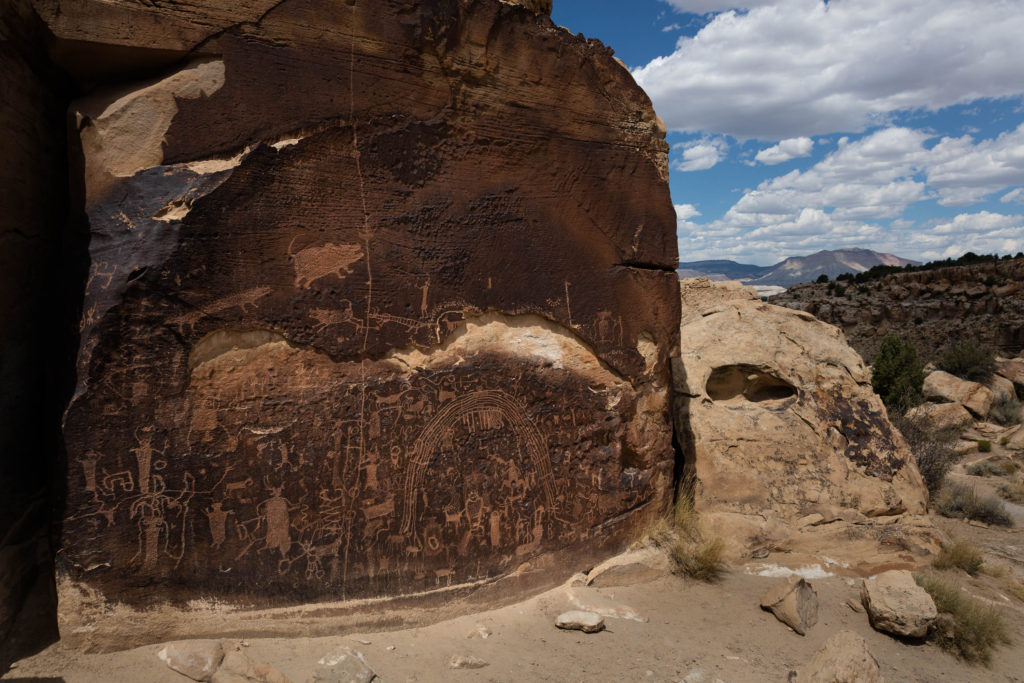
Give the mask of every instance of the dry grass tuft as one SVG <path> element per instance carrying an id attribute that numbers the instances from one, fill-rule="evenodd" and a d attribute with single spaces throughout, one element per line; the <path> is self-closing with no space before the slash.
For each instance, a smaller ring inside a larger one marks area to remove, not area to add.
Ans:
<path id="1" fill-rule="evenodd" d="M 917 582 L 932 596 L 940 615 L 929 634 L 929 639 L 968 662 L 986 664 L 990 662 L 992 652 L 998 645 L 1010 643 L 1010 631 L 1000 612 L 963 592 L 959 587 L 933 575 L 915 575 Z"/>
<path id="2" fill-rule="evenodd" d="M 934 568 L 943 570 L 950 569 L 960 569 L 972 576 L 977 575 L 981 569 L 984 561 L 981 551 L 970 543 L 956 539 L 953 543 L 943 545 L 941 552 L 933 563 Z"/>
<path id="3" fill-rule="evenodd" d="M 724 544 L 720 538 L 706 538 L 700 529 L 699 516 L 694 506 L 691 486 L 684 482 L 679 491 L 670 518 L 657 520 L 648 532 L 648 536 L 654 544 L 665 549 L 673 563 L 673 573 L 702 581 L 712 582 L 720 578 L 725 571 Z"/>
<path id="4" fill-rule="evenodd" d="M 1009 483 L 1003 483 L 998 486 L 998 494 L 1003 498 L 1013 503 L 1020 505 L 1024 505 L 1024 480 L 1019 480 Z"/>
<path id="5" fill-rule="evenodd" d="M 974 520 L 993 525 L 1013 527 L 1013 520 L 1002 501 L 993 496 L 979 496 L 974 487 L 947 480 L 936 503 L 936 510 L 944 516 L 953 518 Z"/>
<path id="6" fill-rule="evenodd" d="M 1019 601 L 1024 602 L 1024 584 L 1017 581 L 1009 581 L 1006 585 L 1006 591 Z"/>

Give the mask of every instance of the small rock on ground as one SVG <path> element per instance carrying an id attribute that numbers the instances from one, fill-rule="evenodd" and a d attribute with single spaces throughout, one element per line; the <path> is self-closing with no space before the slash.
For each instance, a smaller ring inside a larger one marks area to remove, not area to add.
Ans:
<path id="1" fill-rule="evenodd" d="M 570 630 L 578 630 L 587 633 L 593 633 L 598 632 L 604 629 L 605 625 L 603 617 L 597 614 L 590 612 L 574 610 L 566 612 L 558 616 L 556 620 L 556 626 L 561 629 Z"/>
<path id="2" fill-rule="evenodd" d="M 168 643 L 156 654 L 171 669 L 196 681 L 208 681 L 217 670 L 224 656 L 224 652 L 221 642 L 213 640 L 195 640 Z"/>
<path id="3" fill-rule="evenodd" d="M 818 603 L 817 594 L 809 582 L 798 576 L 792 576 L 775 583 L 762 597 L 760 603 L 761 607 L 770 611 L 783 623 L 800 635 L 805 635 L 808 630 L 817 623 L 818 615 Z"/>
<path id="4" fill-rule="evenodd" d="M 448 667 L 452 669 L 478 669 L 488 666 L 488 662 L 480 658 L 470 655 L 453 655 L 448 662 Z"/>

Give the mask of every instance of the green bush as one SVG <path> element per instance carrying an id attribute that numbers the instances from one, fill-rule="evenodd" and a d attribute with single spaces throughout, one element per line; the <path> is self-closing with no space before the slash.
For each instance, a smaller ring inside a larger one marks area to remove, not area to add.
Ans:
<path id="1" fill-rule="evenodd" d="M 991 441 L 982 439 L 977 441 L 979 453 L 990 453 L 992 450 L 992 446 Z"/>
<path id="2" fill-rule="evenodd" d="M 824 283 L 829 282 L 829 277 L 826 273 L 822 273 L 816 280 L 815 282 L 820 284 Z"/>
<path id="3" fill-rule="evenodd" d="M 882 339 L 879 352 L 874 359 L 872 378 L 872 387 L 881 397 L 884 403 L 891 408 L 900 407 L 904 410 L 921 401 L 924 377 L 923 366 L 913 343 L 903 340 L 897 336 L 891 334 Z"/>
<path id="4" fill-rule="evenodd" d="M 995 370 L 995 355 L 992 349 L 976 344 L 969 340 L 963 340 L 944 349 L 935 360 L 935 365 L 942 370 L 966 380 L 982 382 L 989 380 Z"/>
<path id="5" fill-rule="evenodd" d="M 846 287 L 842 285 L 836 285 L 834 288 L 834 295 L 838 297 L 844 296 L 846 293 Z"/>

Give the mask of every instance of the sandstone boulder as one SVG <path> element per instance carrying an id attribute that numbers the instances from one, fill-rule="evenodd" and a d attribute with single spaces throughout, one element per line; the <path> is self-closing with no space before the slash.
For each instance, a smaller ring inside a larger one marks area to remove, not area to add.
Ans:
<path id="1" fill-rule="evenodd" d="M 290 683 L 289 679 L 274 667 L 263 662 L 254 661 L 240 651 L 231 651 L 226 653 L 220 666 L 210 679 L 210 683 Z"/>
<path id="2" fill-rule="evenodd" d="M 1024 398 L 1024 358 L 1008 359 L 1000 358 L 996 360 L 996 370 L 997 374 L 1009 380 L 1014 384 L 1018 397 Z"/>
<path id="3" fill-rule="evenodd" d="M 818 651 L 809 663 L 792 674 L 789 679 L 790 683 L 884 683 L 884 679 L 880 674 L 878 662 L 871 654 L 863 637 L 851 631 L 845 630 L 831 636 Z"/>
<path id="4" fill-rule="evenodd" d="M 196 681 L 208 681 L 218 669 L 225 655 L 222 645 L 219 641 L 211 640 L 198 640 L 169 643 L 158 651 L 157 656 L 173 670 Z"/>
<path id="5" fill-rule="evenodd" d="M 909 410 L 907 414 L 910 419 L 921 419 L 933 429 L 938 431 L 951 430 L 961 430 L 973 424 L 974 419 L 968 410 L 958 403 L 926 403 Z"/>
<path id="6" fill-rule="evenodd" d="M 760 604 L 762 608 L 772 612 L 779 620 L 800 635 L 806 635 L 807 631 L 818 622 L 818 601 L 816 592 L 809 582 L 802 578 L 794 575 L 778 582 L 774 585 L 761 597 Z"/>
<path id="7" fill-rule="evenodd" d="M 992 393 L 995 400 L 1017 399 L 1015 386 L 1012 381 L 998 374 L 994 374 L 987 382 L 987 387 Z"/>
<path id="8" fill-rule="evenodd" d="M 377 676 L 366 660 L 363 654 L 346 646 L 341 646 L 318 661 L 318 667 L 305 683 L 371 683 Z"/>
<path id="9" fill-rule="evenodd" d="M 69 641 L 97 647 L 126 647 L 146 640 L 232 632 L 239 620 L 283 634 L 375 622 L 393 605 L 398 620 L 438 618 L 454 605 L 482 604 L 551 586 L 623 549 L 666 503 L 673 471 L 669 360 L 677 348 L 679 303 L 674 213 L 667 186 L 667 148 L 649 100 L 605 46 L 556 28 L 543 13 L 549 2 L 525 2 L 529 9 L 496 1 L 339 3 L 323 0 L 163 3 L 85 0 L 69 14 L 43 14 L 57 44 L 77 47 L 79 67 L 94 61 L 101 84 L 73 106 L 81 206 L 92 234 L 75 393 L 64 421 L 68 493 L 58 571 L 62 630 Z M 96 63 L 142 55 L 167 59 L 131 76 Z M 391 600 L 368 611 L 361 599 Z M 275 619 L 249 618 L 273 607 Z M 453 603 L 445 592 L 472 595 Z"/>
<path id="10" fill-rule="evenodd" d="M 825 508 L 845 509 L 870 517 L 925 513 L 926 489 L 903 437 L 891 426 L 880 398 L 871 390 L 868 369 L 836 328 L 820 322 L 810 315 L 743 297 L 730 300 L 698 317 L 688 308 L 683 314 L 681 359 L 674 369 L 677 405 L 676 420 L 680 443 L 696 477 L 695 502 L 705 524 L 727 539 L 729 554 L 741 557 L 756 547 L 791 546 L 797 536 L 798 521 Z M 804 525 L 798 535 L 821 540 L 850 525 L 837 522 L 826 525 Z M 849 560 L 857 564 L 882 558 L 861 548 Z M 930 531 L 928 540 L 910 543 L 925 556 L 935 544 Z M 689 280 L 682 281 L 683 302 L 696 299 Z M 869 542 L 867 528 L 853 529 L 852 534 Z M 876 539 L 873 546 L 881 553 L 888 552 Z"/>
<path id="11" fill-rule="evenodd" d="M 940 370 L 931 373 L 925 378 L 922 391 L 926 399 L 942 402 L 960 403 L 979 419 L 984 419 L 988 414 L 994 399 L 993 392 L 980 383 L 963 380 L 949 373 Z"/>
<path id="12" fill-rule="evenodd" d="M 904 570 L 891 570 L 862 582 L 861 598 L 872 626 L 877 630 L 899 636 L 921 638 L 927 635 L 928 629 L 937 616 L 937 610 L 931 596 L 916 583 L 911 573 Z"/>

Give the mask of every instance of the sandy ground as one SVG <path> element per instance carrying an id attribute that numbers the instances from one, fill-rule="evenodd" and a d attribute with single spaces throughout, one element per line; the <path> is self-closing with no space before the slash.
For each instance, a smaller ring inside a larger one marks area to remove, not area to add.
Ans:
<path id="1" fill-rule="evenodd" d="M 591 635 L 555 629 L 556 615 L 571 608 L 564 587 L 515 605 L 420 628 L 392 632 L 351 634 L 320 638 L 225 640 L 226 647 L 240 647 L 250 658 L 272 664 L 296 683 L 304 682 L 317 666 L 316 661 L 344 644 L 360 651 L 383 681 L 679 681 L 698 668 L 708 673 L 708 683 L 717 678 L 727 683 L 787 680 L 788 672 L 808 661 L 829 636 L 844 628 L 863 635 L 889 683 L 948 681 L 1024 681 L 1024 603 L 1004 593 L 1007 580 L 1024 580 L 1024 534 L 1017 530 L 990 529 L 939 518 L 935 522 L 947 533 L 970 541 L 989 551 L 986 563 L 999 576 L 950 573 L 971 593 L 1001 608 L 1016 636 L 1013 644 L 997 650 L 990 667 L 970 666 L 932 645 L 902 642 L 872 630 L 865 615 L 844 604 L 860 595 L 857 578 L 836 576 L 811 580 L 819 596 L 819 622 L 803 638 L 759 608 L 759 597 L 777 579 L 752 575 L 739 566 L 730 570 L 720 583 L 706 584 L 666 575 L 646 583 L 590 590 L 638 610 L 648 621 L 607 618 L 607 631 Z M 120 682 L 185 683 L 189 680 L 170 670 L 156 656 L 159 644 L 109 654 L 81 654 L 56 643 L 15 663 L 2 681 L 49 680 L 71 683 Z M 452 655 L 471 655 L 487 661 L 487 666 L 473 670 L 450 670 L 447 664 Z M 784 556 L 767 559 L 784 565 Z"/>

